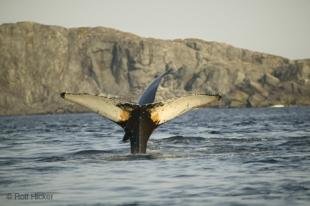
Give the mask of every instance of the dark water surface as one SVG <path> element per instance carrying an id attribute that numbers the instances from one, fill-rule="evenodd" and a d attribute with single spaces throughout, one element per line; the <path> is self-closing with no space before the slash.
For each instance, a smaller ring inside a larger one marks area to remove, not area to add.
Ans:
<path id="1" fill-rule="evenodd" d="M 149 143 L 148 154 L 135 156 L 129 154 L 129 144 L 122 143 L 123 131 L 116 125 L 94 114 L 74 114 L 0 117 L 0 205 L 310 205 L 310 108 L 266 108 L 264 109 L 204 109 L 191 112 L 160 127 L 153 134 Z M 31 200 L 30 196 L 37 192 L 53 193 L 53 200 Z M 23 199 L 15 193 L 31 195 Z"/>

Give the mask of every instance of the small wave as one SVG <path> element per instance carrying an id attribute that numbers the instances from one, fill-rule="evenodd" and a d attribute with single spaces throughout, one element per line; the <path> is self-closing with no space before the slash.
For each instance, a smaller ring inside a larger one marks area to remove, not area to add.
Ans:
<path id="1" fill-rule="evenodd" d="M 52 166 L 36 166 L 34 167 L 24 167 L 19 169 L 24 170 L 28 170 L 40 172 L 47 172 L 47 173 L 51 171 L 60 171 L 64 169 L 66 167 Z"/>
<path id="2" fill-rule="evenodd" d="M 82 150 L 76 152 L 63 154 L 61 155 L 54 156 L 42 157 L 37 159 L 38 162 L 44 162 L 48 163 L 65 161 L 70 160 L 80 159 L 82 156 L 83 160 L 84 158 L 88 159 L 94 159 L 95 156 L 99 156 L 101 160 L 102 155 L 106 154 L 110 154 L 108 155 L 111 156 L 111 154 L 117 153 L 117 151 L 109 150 Z"/>
<path id="3" fill-rule="evenodd" d="M 15 181 L 6 179 L 2 179 L 1 181 L 0 179 L 0 185 L 3 187 L 7 186 L 13 183 L 15 183 Z"/>
<path id="4" fill-rule="evenodd" d="M 0 160 L 0 166 L 8 166 L 13 165 L 17 163 L 18 163 L 18 161 L 13 159 L 9 160 Z"/>
<path id="5" fill-rule="evenodd" d="M 71 155 L 89 155 L 104 154 L 112 154 L 116 152 L 113 150 L 80 150 L 82 151 L 75 152 Z"/>
<path id="6" fill-rule="evenodd" d="M 105 160 L 110 161 L 128 161 L 147 160 L 153 160 L 166 159 L 164 160 L 171 159 L 182 158 L 187 157 L 186 155 L 182 154 L 174 154 L 176 153 L 171 154 L 163 153 L 163 154 L 158 152 L 157 149 L 155 152 L 151 150 L 152 151 L 148 151 L 148 153 L 144 154 L 134 154 L 120 155 L 116 155 L 105 157 Z"/>
<path id="7" fill-rule="evenodd" d="M 121 156 L 111 156 L 106 158 L 106 160 L 111 161 L 127 161 L 144 160 L 151 160 L 158 159 L 158 156 L 153 154 L 127 154 L 129 155 Z"/>
<path id="8" fill-rule="evenodd" d="M 211 137 L 207 139 L 212 142 L 221 142 L 225 143 L 229 142 L 234 143 L 250 143 L 261 142 L 265 140 L 264 138 L 254 137 L 219 137 L 213 138 L 215 137 Z"/>
<path id="9" fill-rule="evenodd" d="M 102 160 L 109 160 L 114 157 L 111 155 L 122 153 L 118 150 L 82 150 L 76 152 L 64 154 L 60 156 L 56 156 L 44 157 L 38 159 L 37 161 L 40 162 L 58 162 L 70 160 L 81 159 L 82 156 L 82 159 L 98 159 L 94 157 L 97 157 Z"/>
<path id="10" fill-rule="evenodd" d="M 289 183 L 286 183 L 281 186 L 282 189 L 286 191 L 297 192 L 309 191 L 310 189 L 310 188 L 304 185 L 293 182 Z"/>
<path id="11" fill-rule="evenodd" d="M 248 120 L 246 121 L 245 121 L 233 123 L 233 126 L 246 126 L 255 125 L 256 123 L 256 121 L 252 120 Z"/>
<path id="12" fill-rule="evenodd" d="M 288 148 L 296 147 L 300 147 L 310 145 L 310 142 L 308 143 L 304 141 L 298 141 L 290 140 L 288 141 L 287 141 L 283 143 L 282 143 L 278 146 L 285 147 L 290 147 Z"/>
<path id="13" fill-rule="evenodd" d="M 297 136 L 293 137 L 289 137 L 287 141 L 279 145 L 280 146 L 286 146 L 290 147 L 297 146 L 309 146 L 310 144 L 310 137 L 308 136 Z"/>
<path id="14" fill-rule="evenodd" d="M 52 143 L 61 143 L 66 142 L 64 140 L 54 139 L 49 141 Z"/>
<path id="15" fill-rule="evenodd" d="M 197 136 L 188 137 L 186 136 L 176 135 L 178 136 L 172 136 L 164 139 L 158 140 L 161 142 L 167 143 L 180 144 L 191 144 L 205 142 L 206 140 L 205 138 Z"/>
<path id="16" fill-rule="evenodd" d="M 210 133 L 208 134 L 221 134 L 221 132 L 220 131 L 213 130 L 208 132 Z"/>
<path id="17" fill-rule="evenodd" d="M 97 127 L 96 129 L 90 128 L 86 129 L 85 128 L 84 132 L 98 132 L 98 131 Z"/>
<path id="18" fill-rule="evenodd" d="M 273 158 L 265 158 L 267 159 L 252 160 L 244 162 L 245 164 L 252 163 L 265 163 L 274 164 L 279 163 L 279 161 Z"/>
<path id="19" fill-rule="evenodd" d="M 2 136 L 0 136 L 0 141 L 2 142 L 6 141 L 10 141 L 13 139 L 8 137 Z M 5 131 L 4 134 L 6 134 Z M 13 132 L 12 131 L 12 133 L 13 133 Z"/>
<path id="20" fill-rule="evenodd" d="M 0 157 L 0 166 L 9 166 L 21 163 L 22 162 L 29 162 L 33 161 L 34 158 L 32 157 Z"/>
<path id="21" fill-rule="evenodd" d="M 46 157 L 38 159 L 39 162 L 52 162 L 65 161 L 66 159 L 65 157 L 61 156 L 52 156 L 50 157 Z"/>

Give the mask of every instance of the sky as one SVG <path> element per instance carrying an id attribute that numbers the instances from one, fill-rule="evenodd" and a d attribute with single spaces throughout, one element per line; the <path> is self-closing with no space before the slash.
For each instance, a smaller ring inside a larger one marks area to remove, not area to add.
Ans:
<path id="1" fill-rule="evenodd" d="M 310 58 L 310 0 L 0 0 L 0 23 L 14 23 L 20 21 L 32 21 L 44 24 L 58 25 L 67 27 L 94 26 L 101 26 L 113 28 L 123 31 L 133 33 L 143 37 L 149 37 L 167 39 L 199 38 L 208 41 L 223 42 L 234 46 L 277 55 L 293 59 Z"/>

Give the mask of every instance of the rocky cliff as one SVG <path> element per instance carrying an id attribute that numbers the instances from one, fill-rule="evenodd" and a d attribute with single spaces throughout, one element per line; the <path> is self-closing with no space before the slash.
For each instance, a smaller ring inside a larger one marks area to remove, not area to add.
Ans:
<path id="1" fill-rule="evenodd" d="M 22 22 L 14 24 L 4 24 L 0 26 L 0 115 L 46 113 L 73 111 L 82 111 L 82 108 L 67 103 L 58 96 L 61 91 L 75 92 L 102 93 L 120 97 L 133 102 L 151 80 L 166 69 L 173 67 L 176 71 L 166 77 L 159 88 L 158 95 L 159 100 L 195 92 L 199 93 L 221 91 L 226 97 L 223 105 L 237 107 L 245 106 L 254 107 L 267 106 L 276 104 L 293 105 L 310 105 L 310 59 L 304 60 L 294 60 L 234 47 L 226 44 L 193 39 L 162 40 L 149 38 L 144 38 L 131 34 L 103 27 L 87 28 L 67 28 L 43 25 L 29 22 Z"/>

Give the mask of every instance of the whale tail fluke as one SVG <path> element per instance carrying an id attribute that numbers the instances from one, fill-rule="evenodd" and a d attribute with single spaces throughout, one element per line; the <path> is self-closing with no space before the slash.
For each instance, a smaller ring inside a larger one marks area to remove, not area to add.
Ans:
<path id="1" fill-rule="evenodd" d="M 97 95 L 93 95 L 85 93 L 75 93 L 77 94 L 63 92 L 59 95 L 66 100 L 81 105 L 118 124 L 124 129 L 125 133 L 123 140 L 125 142 L 130 140 L 131 154 L 142 153 L 146 153 L 147 145 L 149 138 L 156 127 L 169 121 L 195 108 L 203 107 L 207 107 L 221 99 L 221 95 L 203 94 L 196 94 L 178 98 L 162 102 L 153 103 L 157 89 L 162 78 L 171 71 L 168 71 L 157 78 L 149 85 L 137 104 L 129 103 L 125 103 L 116 98 Z"/>
<path id="2" fill-rule="evenodd" d="M 93 95 L 85 93 L 78 93 L 76 94 L 64 92 L 60 94 L 61 97 L 71 102 L 76 103 L 87 108 L 112 121 L 118 124 L 122 127 L 124 127 L 131 114 L 131 110 L 132 111 L 139 105 L 137 105 L 130 103 L 124 103 L 119 100 L 115 98 L 108 97 L 97 95 Z"/>
<path id="3" fill-rule="evenodd" d="M 179 98 L 165 102 L 160 102 L 152 104 L 145 105 L 146 109 L 150 114 L 152 120 L 156 125 L 160 125 L 181 115 L 195 108 L 204 107 L 206 107 L 215 102 L 220 100 L 221 99 L 221 95 L 199 94 L 194 94 L 196 95 L 191 95 Z"/>

